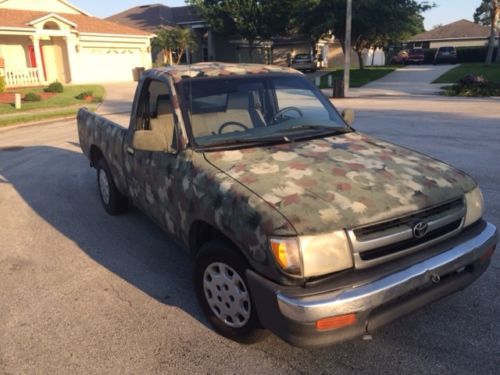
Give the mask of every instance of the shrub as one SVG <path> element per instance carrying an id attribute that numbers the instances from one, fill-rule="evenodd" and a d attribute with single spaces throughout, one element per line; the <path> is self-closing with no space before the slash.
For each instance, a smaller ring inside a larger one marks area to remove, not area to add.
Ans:
<path id="1" fill-rule="evenodd" d="M 93 97 L 93 91 L 85 91 L 76 96 L 76 99 L 82 100 L 87 98 L 89 97 Z"/>
<path id="2" fill-rule="evenodd" d="M 61 93 L 65 90 L 64 89 L 63 85 L 59 82 L 56 81 L 56 82 L 51 83 L 45 90 L 45 92 L 57 93 Z"/>
<path id="3" fill-rule="evenodd" d="M 24 98 L 24 101 L 29 102 L 37 102 L 42 100 L 41 96 L 35 93 L 31 92 L 29 93 L 27 93 Z"/>
<path id="4" fill-rule="evenodd" d="M 496 96 L 500 96 L 500 84 L 498 83 L 490 82 L 482 76 L 478 75 L 471 75 L 466 76 L 460 80 L 458 84 L 449 86 L 443 88 L 444 90 L 443 94 L 447 96 L 460 96 L 475 97 Z"/>
<path id="5" fill-rule="evenodd" d="M 5 86 L 6 86 L 4 77 L 2 76 L 0 76 L 0 93 L 4 92 L 5 90 Z"/>

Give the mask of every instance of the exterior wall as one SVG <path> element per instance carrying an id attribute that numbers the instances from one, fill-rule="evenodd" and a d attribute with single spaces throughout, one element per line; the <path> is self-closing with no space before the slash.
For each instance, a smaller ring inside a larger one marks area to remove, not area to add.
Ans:
<path id="1" fill-rule="evenodd" d="M 24 69 L 30 67 L 29 61 L 27 53 L 28 49 L 28 46 L 34 43 L 26 36 L 10 36 L 0 35 L 0 54 L 5 60 L 5 69 Z"/>
<path id="2" fill-rule="evenodd" d="M 431 41 L 430 46 L 430 48 L 435 48 L 451 46 L 452 47 L 483 47 L 488 45 L 488 40 L 486 39 L 477 39 L 475 40 L 458 40 L 436 41 Z"/>
<path id="3" fill-rule="evenodd" d="M 8 0 L 6 1 L 0 1 L 0 8 L 16 9 L 20 10 L 24 10 L 41 11 L 49 13 L 61 13 L 78 14 L 82 14 L 74 8 L 58 0 Z"/>

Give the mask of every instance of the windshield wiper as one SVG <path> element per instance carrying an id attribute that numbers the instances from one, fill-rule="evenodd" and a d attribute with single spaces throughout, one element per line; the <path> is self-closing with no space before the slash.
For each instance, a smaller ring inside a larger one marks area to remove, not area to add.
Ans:
<path id="1" fill-rule="evenodd" d="M 319 125 L 303 124 L 301 125 L 297 125 L 282 129 L 277 132 L 283 132 L 301 130 L 326 130 L 334 132 L 339 132 L 343 133 L 349 131 L 345 128 L 335 127 L 324 125 Z"/>
<path id="2" fill-rule="evenodd" d="M 201 146 L 204 148 L 218 147 L 229 146 L 254 145 L 263 144 L 268 144 L 284 142 L 290 142 L 290 139 L 284 136 L 267 136 L 269 137 L 250 138 L 230 139 L 217 141 L 209 144 L 203 145 Z"/>

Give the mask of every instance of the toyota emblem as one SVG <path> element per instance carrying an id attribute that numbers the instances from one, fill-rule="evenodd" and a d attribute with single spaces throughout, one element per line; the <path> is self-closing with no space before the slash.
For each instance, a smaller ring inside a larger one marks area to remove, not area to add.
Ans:
<path id="1" fill-rule="evenodd" d="M 413 226 L 412 230 L 414 238 L 420 239 L 424 237 L 427 233 L 428 229 L 428 224 L 425 222 L 422 221 L 417 223 Z"/>

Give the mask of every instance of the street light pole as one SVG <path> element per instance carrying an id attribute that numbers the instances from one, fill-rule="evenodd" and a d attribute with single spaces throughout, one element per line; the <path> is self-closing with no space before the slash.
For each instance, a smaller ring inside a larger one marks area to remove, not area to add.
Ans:
<path id="1" fill-rule="evenodd" d="M 352 0 L 346 0 L 346 28 L 345 39 L 344 56 L 345 54 L 344 63 L 344 97 L 349 97 L 350 79 L 351 55 L 351 39 L 352 17 Z"/>

